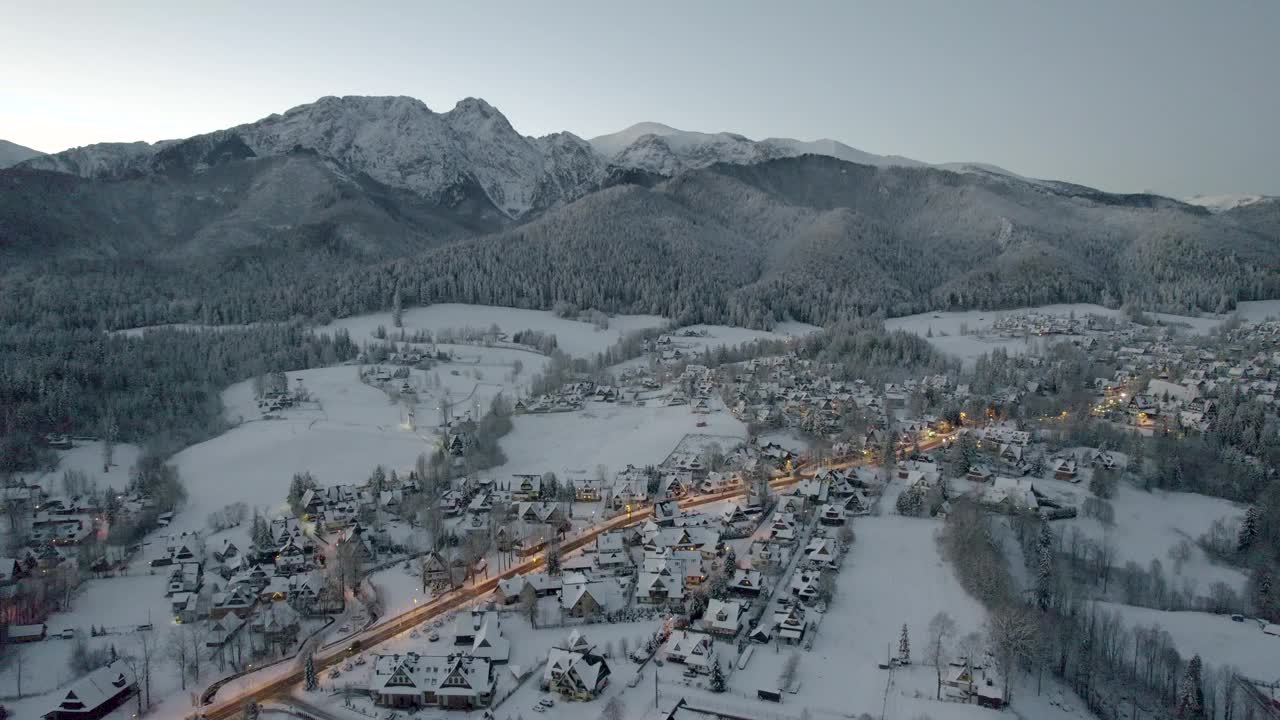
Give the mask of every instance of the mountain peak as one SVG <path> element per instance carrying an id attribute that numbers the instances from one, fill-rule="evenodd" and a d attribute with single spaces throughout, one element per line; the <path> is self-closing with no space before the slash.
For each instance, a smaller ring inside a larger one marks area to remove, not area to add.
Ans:
<path id="1" fill-rule="evenodd" d="M 44 155 L 42 152 L 4 140 L 0 139 L 0 169 L 12 166 L 27 160 Z"/>

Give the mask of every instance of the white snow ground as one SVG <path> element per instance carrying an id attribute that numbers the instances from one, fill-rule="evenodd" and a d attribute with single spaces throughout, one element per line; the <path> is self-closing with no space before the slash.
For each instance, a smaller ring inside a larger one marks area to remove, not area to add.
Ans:
<path id="1" fill-rule="evenodd" d="M 1197 612 L 1171 612 L 1114 603 L 1100 603 L 1101 607 L 1119 612 L 1130 629 L 1139 626 L 1148 627 L 1156 625 L 1169 632 L 1175 646 L 1184 659 L 1188 659 L 1194 654 L 1200 654 L 1205 662 L 1217 666 L 1234 665 L 1246 676 L 1269 680 L 1273 679 L 1280 659 L 1280 638 L 1264 634 L 1256 621 L 1234 622 L 1228 616 Z"/>
<path id="2" fill-rule="evenodd" d="M 1115 496 L 1110 501 L 1115 513 L 1115 525 L 1106 526 L 1096 519 L 1085 517 L 1083 513 L 1074 518 L 1053 522 L 1054 529 L 1064 537 L 1068 527 L 1077 527 L 1087 537 L 1096 541 L 1109 540 L 1116 548 L 1116 565 L 1121 566 L 1132 560 L 1145 569 L 1153 559 L 1159 559 L 1175 588 L 1182 589 L 1187 582 L 1193 583 L 1198 595 L 1205 596 L 1214 582 L 1225 582 L 1238 592 L 1242 592 L 1248 577 L 1240 570 L 1215 563 L 1196 543 L 1200 536 L 1208 532 L 1213 522 L 1220 518 L 1239 519 L 1243 514 L 1243 507 L 1229 501 L 1198 494 L 1155 491 L 1149 493 L 1126 482 L 1120 482 Z M 1037 489 L 1065 498 L 1069 504 L 1079 507 L 1089 494 L 1086 483 L 1075 484 L 1051 479 L 1034 479 Z M 1185 538 L 1193 545 L 1190 559 L 1179 569 L 1168 551 Z"/>
<path id="3" fill-rule="evenodd" d="M 1043 314 L 1065 316 L 1073 313 L 1077 316 L 1096 315 L 1112 318 L 1124 317 L 1122 312 L 1098 305 L 1077 303 L 991 311 L 978 310 L 955 312 L 929 312 L 887 319 L 884 324 L 887 330 L 902 330 L 924 337 L 932 333 L 929 342 L 940 351 L 958 357 L 967 365 L 971 365 L 977 357 L 999 347 L 1016 354 L 1046 347 L 1064 338 L 1048 337 L 1014 338 L 984 335 L 998 318 L 1032 311 Z M 1219 316 L 1192 317 L 1157 313 L 1147 313 L 1159 321 L 1176 325 L 1185 325 L 1193 333 L 1206 334 L 1226 319 Z M 962 335 L 962 325 L 967 334 Z"/>
<path id="4" fill-rule="evenodd" d="M 589 323 L 561 318 L 549 311 L 460 304 L 438 304 L 404 309 L 402 316 L 402 327 L 408 332 L 416 331 L 471 328 L 486 329 L 495 324 L 507 335 L 528 329 L 556 334 L 559 347 L 572 356 L 588 357 L 602 351 L 617 341 L 623 334 L 637 330 L 664 326 L 668 321 L 658 316 L 636 315 L 621 315 L 610 317 L 608 329 L 600 330 Z M 390 332 L 395 330 L 390 312 L 381 312 L 340 319 L 318 328 L 318 332 L 331 332 L 339 328 L 346 329 L 357 344 L 370 340 L 374 331 L 380 324 Z"/>

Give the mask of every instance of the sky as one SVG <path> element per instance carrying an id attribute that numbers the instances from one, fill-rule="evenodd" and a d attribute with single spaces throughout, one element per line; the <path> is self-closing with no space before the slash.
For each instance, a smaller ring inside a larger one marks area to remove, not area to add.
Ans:
<path id="1" fill-rule="evenodd" d="M 0 138 L 48 152 L 103 141 L 161 140 L 238 125 L 328 95 L 411 95 L 444 112 L 465 96 L 481 97 L 500 109 L 520 132 L 535 135 L 564 130 L 589 138 L 647 120 L 699 131 L 734 131 L 750 137 L 832 138 L 872 153 L 899 154 L 930 162 L 983 161 L 1036 177 L 1067 180 L 1118 192 L 1154 191 L 1172 195 L 1280 192 L 1280 2 L 1177 0 L 1037 2 L 992 0 L 755 2 L 751 0 L 484 2 L 227 2 L 191 11 L 195 4 L 133 0 L 113 2 L 0 0 Z"/>

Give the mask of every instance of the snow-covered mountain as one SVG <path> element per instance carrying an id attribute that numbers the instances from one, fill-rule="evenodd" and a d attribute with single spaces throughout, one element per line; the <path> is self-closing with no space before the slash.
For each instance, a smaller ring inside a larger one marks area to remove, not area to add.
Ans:
<path id="1" fill-rule="evenodd" d="M 12 166 L 29 159 L 42 155 L 44 153 L 4 140 L 0 139 L 0 168 L 4 168 Z"/>
<path id="2" fill-rule="evenodd" d="M 613 165 L 623 168 L 671 176 L 687 170 L 705 167 L 718 162 L 745 164 L 786 157 L 796 157 L 807 154 L 823 155 L 854 163 L 879 167 L 928 167 L 929 163 L 897 155 L 876 155 L 830 139 L 810 141 L 773 137 L 755 141 L 734 133 L 706 133 L 680 130 L 657 122 L 642 122 L 615 133 L 592 138 L 589 143 Z M 993 165 L 980 163 L 946 163 L 931 166 L 956 172 L 984 172 L 1025 178 Z"/>
<path id="3" fill-rule="evenodd" d="M 1275 197 L 1253 194 L 1226 194 L 1222 195 L 1196 195 L 1182 199 L 1188 204 L 1200 206 L 1212 212 L 1218 213 L 1263 202 L 1274 201 L 1280 199 Z"/>
<path id="4" fill-rule="evenodd" d="M 136 171 L 160 171 L 179 166 L 198 171 L 222 158 L 273 157 L 301 150 L 314 152 L 349 173 L 363 174 L 390 187 L 404 189 L 445 204 L 468 187 L 478 185 L 496 208 L 513 219 L 572 200 L 596 188 L 604 175 L 604 162 L 584 140 L 565 132 L 538 138 L 519 135 L 501 113 L 482 100 L 467 97 L 446 113 L 435 113 L 419 100 L 407 97 L 326 97 L 249 124 L 180 141 L 93 145 L 27 161 L 26 167 L 59 171 L 87 177 L 122 177 Z"/>

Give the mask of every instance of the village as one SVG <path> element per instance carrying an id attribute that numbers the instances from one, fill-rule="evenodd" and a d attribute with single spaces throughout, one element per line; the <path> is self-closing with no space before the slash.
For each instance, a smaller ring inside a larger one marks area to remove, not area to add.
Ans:
<path id="1" fill-rule="evenodd" d="M 1212 337 L 1109 317 L 1007 314 L 991 325 L 995 337 L 1052 337 L 1063 343 L 1054 353 L 992 351 L 971 368 L 879 379 L 849 377 L 840 365 L 802 355 L 803 334 L 748 337 L 707 326 L 650 330 L 634 355 L 598 372 L 560 363 L 548 349 L 556 336 L 489 330 L 399 341 L 379 323 L 354 367 L 263 376 L 242 389 L 244 429 L 311 426 L 350 392 L 370 393 L 417 459 L 403 451 L 338 480 L 329 467 L 300 465 L 275 481 L 276 495 L 205 502 L 209 518 L 187 521 L 161 478 L 98 490 L 91 481 L 12 481 L 3 491 L 8 524 L 25 532 L 0 565 L 8 643 L 82 648 L 101 662 L 81 677 L 52 685 L 29 717 L 98 719 L 142 702 L 152 675 L 172 660 L 182 687 L 162 703 L 171 716 L 240 717 L 240 698 L 278 677 L 296 689 L 261 701 L 322 718 L 445 716 L 453 709 L 517 718 L 531 712 L 569 718 L 988 717 L 950 712 L 955 706 L 997 712 L 1009 703 L 1031 717 L 1089 717 L 1099 702 L 1058 681 L 1043 695 L 1003 653 L 981 606 L 933 538 L 972 507 L 991 519 L 1004 544 L 1017 545 L 1025 522 L 1039 522 L 1062 558 L 1132 577 L 1161 559 L 1177 569 L 1157 578 L 1171 590 L 1157 602 L 1119 597 L 1120 579 L 1096 593 L 1099 602 L 1215 617 L 1255 630 L 1244 644 L 1263 658 L 1280 658 L 1280 618 L 1250 611 L 1256 581 L 1224 560 L 1220 545 L 1235 543 L 1249 510 L 1198 489 L 1152 490 L 1141 458 L 1153 442 L 1186 443 L 1213 430 L 1222 410 L 1246 399 L 1274 425 L 1280 362 L 1280 322 L 1225 326 Z M 132 576 L 155 617 L 78 622 L 72 596 Z M 1204 661 L 1233 666 L 1258 697 L 1275 692 L 1265 661 L 1205 655 Z M 1028 597 L 1049 592 L 1031 562 L 1011 573 Z M 887 591 L 903 569 L 932 591 L 906 599 Z M 49 445 L 67 453 L 102 440 L 50 437 Z M 557 422 L 602 433 L 552 440 Z M 1166 511 L 1189 520 L 1174 532 L 1147 517 Z M 668 428 L 652 440 L 623 424 L 631 421 Z"/>

